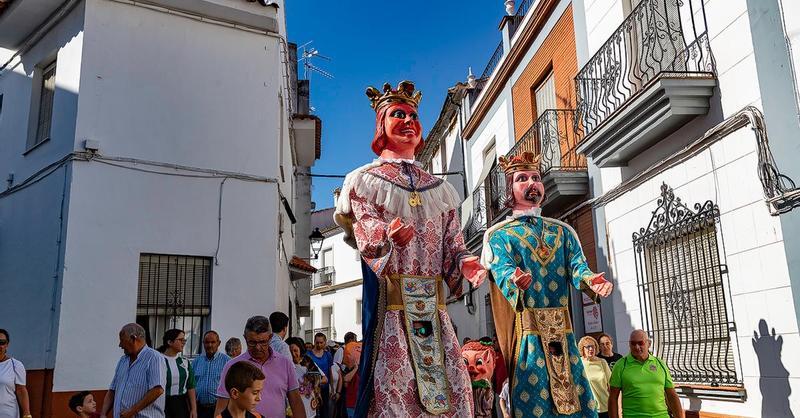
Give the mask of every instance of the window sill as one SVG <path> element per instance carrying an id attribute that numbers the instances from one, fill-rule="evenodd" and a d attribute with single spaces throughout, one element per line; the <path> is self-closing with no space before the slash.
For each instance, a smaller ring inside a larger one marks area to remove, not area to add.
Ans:
<path id="1" fill-rule="evenodd" d="M 679 396 L 691 398 L 737 402 L 745 402 L 747 399 L 747 394 L 744 387 L 716 387 L 700 385 L 676 385 L 675 389 Z"/>
<path id="2" fill-rule="evenodd" d="M 50 137 L 48 137 L 43 140 L 37 143 L 24 151 L 22 155 L 26 156 L 44 144 L 50 141 Z"/>

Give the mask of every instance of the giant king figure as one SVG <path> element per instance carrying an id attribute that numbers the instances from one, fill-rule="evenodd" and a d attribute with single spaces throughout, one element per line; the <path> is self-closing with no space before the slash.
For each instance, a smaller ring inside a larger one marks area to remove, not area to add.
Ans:
<path id="1" fill-rule="evenodd" d="M 380 158 L 347 174 L 336 206 L 335 221 L 345 232 L 345 240 L 361 253 L 363 280 L 362 318 L 364 342 L 359 371 L 359 396 L 355 416 L 386 417 L 473 416 L 472 394 L 469 376 L 462 360 L 458 341 L 445 307 L 445 286 L 454 297 L 462 293 L 462 277 L 479 286 L 487 274 L 477 258 L 466 250 L 457 211 L 460 199 L 450 184 L 426 172 L 413 157 L 422 146 L 421 127 L 417 110 L 421 97 L 412 82 L 403 81 L 395 88 L 385 83 L 382 92 L 370 87 L 366 92 L 376 113 L 376 126 L 372 149 Z"/>
<path id="2" fill-rule="evenodd" d="M 512 417 L 597 417 L 596 405 L 581 363 L 568 309 L 570 286 L 582 290 L 596 300 L 597 296 L 608 297 L 613 285 L 604 279 L 603 273 L 595 274 L 589 269 L 576 232 L 566 223 L 541 216 L 541 204 L 545 198 L 538 157 L 529 151 L 510 158 L 501 157 L 499 163 L 506 176 L 508 206 L 512 208 L 512 216 L 487 230 L 484 236 L 482 262 L 492 272 L 491 298 L 498 339 L 509 371 Z"/>

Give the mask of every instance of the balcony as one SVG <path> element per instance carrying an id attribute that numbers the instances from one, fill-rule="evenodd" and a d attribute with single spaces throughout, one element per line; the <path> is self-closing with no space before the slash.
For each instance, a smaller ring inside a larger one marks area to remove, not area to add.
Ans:
<path id="1" fill-rule="evenodd" d="M 524 0 L 520 2 L 520 3 L 514 15 L 510 17 L 511 21 L 509 23 L 509 39 L 513 39 L 514 35 L 519 28 L 521 24 L 531 7 L 535 0 Z"/>
<path id="2" fill-rule="evenodd" d="M 314 276 L 313 288 L 315 289 L 326 286 L 329 286 L 333 284 L 335 277 L 335 270 L 333 266 L 326 266 L 318 269 Z"/>
<path id="3" fill-rule="evenodd" d="M 494 224 L 509 214 L 511 209 L 507 207 L 508 195 L 505 172 L 496 164 L 490 171 L 485 181 L 485 187 L 488 192 L 487 196 L 488 198 L 487 216 L 491 224 Z"/>
<path id="4" fill-rule="evenodd" d="M 642 0 L 605 43 L 580 71 L 575 79 L 578 104 L 576 129 L 583 136 L 576 151 L 589 157 L 600 167 L 623 166 L 641 152 L 675 131 L 693 118 L 708 112 L 710 99 L 716 84 L 716 70 L 706 29 L 704 6 L 702 0 Z"/>
<path id="5" fill-rule="evenodd" d="M 470 106 L 474 106 L 479 95 L 486 85 L 490 77 L 497 67 L 504 54 L 503 42 L 500 42 L 496 48 L 480 76 L 476 81 L 475 87 L 470 89 L 468 97 L 469 99 Z"/>
<path id="6" fill-rule="evenodd" d="M 478 248 L 482 242 L 483 235 L 488 225 L 488 221 L 486 201 L 487 190 L 485 186 L 480 186 L 473 192 L 472 199 L 472 209 L 470 217 L 465 226 L 463 232 L 468 249 Z"/>
<path id="7" fill-rule="evenodd" d="M 549 213 L 556 212 L 583 198 L 588 192 L 588 178 L 586 158 L 577 152 L 579 134 L 575 129 L 575 110 L 548 109 L 541 114 L 531 127 L 517 142 L 507 154 L 507 158 L 528 151 L 541 156 L 541 174 L 545 189 L 545 199 L 543 210 Z"/>

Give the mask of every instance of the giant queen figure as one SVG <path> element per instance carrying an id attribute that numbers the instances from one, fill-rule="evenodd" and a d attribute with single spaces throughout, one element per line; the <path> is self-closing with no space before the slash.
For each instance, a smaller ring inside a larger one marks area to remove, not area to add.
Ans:
<path id="1" fill-rule="evenodd" d="M 361 252 L 363 280 L 362 318 L 364 343 L 359 370 L 360 385 L 356 416 L 382 417 L 473 416 L 473 406 L 471 384 L 450 319 L 445 309 L 445 286 L 451 295 L 458 296 L 462 290 L 462 276 L 478 287 L 487 274 L 477 258 L 466 251 L 457 210 L 460 203 L 457 193 L 450 184 L 427 173 L 413 157 L 422 146 L 422 130 L 417 109 L 422 96 L 410 81 L 403 81 L 395 88 L 385 83 L 382 92 L 370 86 L 366 93 L 376 114 L 376 126 L 371 148 L 380 158 L 347 174 L 336 206 L 335 221 L 345 231 L 345 241 Z"/>
<path id="2" fill-rule="evenodd" d="M 501 157 L 499 163 L 506 176 L 508 206 L 513 209 L 510 217 L 488 229 L 484 236 L 482 262 L 492 273 L 491 299 L 498 340 L 509 371 L 509 383 L 512 417 L 567 417 L 576 418 L 597 417 L 596 404 L 582 366 L 571 323 L 569 309 L 569 296 L 571 286 L 583 291 L 596 300 L 597 296 L 608 297 L 613 287 L 601 274 L 593 273 L 589 268 L 576 233 L 567 223 L 541 216 L 541 205 L 545 197 L 538 157 L 528 151 L 508 159 Z"/>

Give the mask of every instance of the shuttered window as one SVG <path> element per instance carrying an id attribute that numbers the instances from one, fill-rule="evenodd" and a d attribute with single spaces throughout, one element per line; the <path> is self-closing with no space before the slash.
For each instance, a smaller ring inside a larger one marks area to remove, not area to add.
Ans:
<path id="1" fill-rule="evenodd" d="M 54 61 L 44 68 L 42 72 L 39 100 L 38 115 L 36 125 L 36 134 L 33 138 L 33 142 L 28 144 L 29 149 L 30 148 L 50 138 L 53 108 L 53 101 L 55 90 L 56 66 L 56 62 Z"/>
<path id="2" fill-rule="evenodd" d="M 176 328 L 185 331 L 187 342 L 183 354 L 191 355 L 200 353 L 202 334 L 207 327 L 211 308 L 211 258 L 175 255 L 141 254 L 140 259 L 137 310 L 137 322 L 147 330 L 154 346 L 159 346 L 164 332 L 169 329 Z"/>

